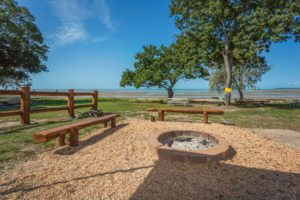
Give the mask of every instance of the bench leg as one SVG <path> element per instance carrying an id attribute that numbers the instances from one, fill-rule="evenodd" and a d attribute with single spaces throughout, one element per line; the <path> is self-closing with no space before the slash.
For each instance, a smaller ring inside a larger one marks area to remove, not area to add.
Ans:
<path id="1" fill-rule="evenodd" d="M 208 114 L 205 110 L 203 113 L 203 120 L 204 124 L 208 124 Z"/>
<path id="2" fill-rule="evenodd" d="M 164 121 L 164 111 L 160 110 L 158 111 L 159 121 Z"/>
<path id="3" fill-rule="evenodd" d="M 111 121 L 111 126 L 112 128 L 116 127 L 116 119 L 114 117 Z"/>
<path id="4" fill-rule="evenodd" d="M 70 146 L 78 146 L 79 140 L 79 134 L 78 129 L 74 128 L 73 127 L 70 131 L 70 139 L 69 137 Z"/>
<path id="5" fill-rule="evenodd" d="M 62 146 L 66 145 L 65 139 L 65 135 L 60 135 L 56 140 L 56 145 L 58 146 Z"/>
<path id="6" fill-rule="evenodd" d="M 154 116 L 150 116 L 150 118 L 151 122 L 155 122 L 155 117 Z"/>
<path id="7" fill-rule="evenodd" d="M 108 127 L 108 123 L 106 121 L 104 124 L 104 128 Z"/>

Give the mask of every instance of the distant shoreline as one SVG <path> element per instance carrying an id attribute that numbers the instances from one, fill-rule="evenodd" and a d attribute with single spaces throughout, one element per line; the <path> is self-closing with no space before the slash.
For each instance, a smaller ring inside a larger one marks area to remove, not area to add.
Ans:
<path id="1" fill-rule="evenodd" d="M 81 89 L 75 88 L 75 90 L 89 91 L 98 90 L 117 90 L 124 91 L 131 90 L 136 91 L 136 90 L 140 91 L 144 90 L 149 91 L 153 90 L 156 91 L 163 91 L 166 89 L 152 88 L 141 88 L 137 89 L 133 88 L 119 88 L 115 89 L 103 88 L 85 89 Z M 245 89 L 245 91 L 249 91 L 266 90 L 300 90 L 300 88 L 265 88 L 259 88 L 255 89 Z M 70 88 L 64 89 L 65 88 L 55 89 L 45 89 L 35 88 L 31 88 L 32 90 L 41 91 L 57 91 L 55 90 L 61 91 L 65 91 L 69 89 Z M 187 90 L 197 90 L 210 91 L 210 89 L 205 89 L 199 88 L 201 89 L 196 89 L 192 88 L 194 89 L 174 89 L 174 91 Z M 74 89 L 73 87 L 72 89 Z"/>
<path id="2" fill-rule="evenodd" d="M 149 89 L 141 88 L 143 89 L 127 89 L 75 89 L 75 91 L 80 92 L 90 92 L 95 90 L 99 90 L 99 97 L 116 98 L 132 98 L 155 99 L 167 99 L 167 94 L 166 90 L 153 88 Z M 277 88 L 275 89 L 249 89 L 244 91 L 244 97 L 254 99 L 300 99 L 300 88 Z M 209 99 L 213 97 L 224 98 L 224 92 L 218 93 L 217 91 L 213 91 L 206 89 L 174 89 L 174 97 L 181 98 Z M 32 88 L 31 91 L 61 92 L 67 91 L 67 89 L 40 89 Z M 238 92 L 235 89 L 232 93 L 232 98 L 239 98 Z"/>
<path id="3" fill-rule="evenodd" d="M 98 89 L 99 95 L 103 97 L 126 98 L 166 98 L 167 94 L 166 90 L 162 89 Z M 245 90 L 244 93 L 245 98 L 280 98 L 289 99 L 300 98 L 300 89 L 292 88 L 286 89 L 280 88 L 282 89 L 263 89 L 249 90 Z M 219 93 L 215 91 L 211 91 L 207 89 L 174 89 L 174 97 L 183 98 L 193 98 L 206 99 L 214 97 L 222 98 L 224 95 L 223 93 Z M 92 91 L 96 89 L 75 89 L 75 91 L 82 92 Z M 239 98 L 238 92 L 234 90 L 232 94 L 233 98 Z M 40 90 L 42 91 L 67 91 L 62 89 L 63 90 L 47 89 L 49 90 Z M 36 89 L 31 89 L 37 91 L 41 91 Z"/>

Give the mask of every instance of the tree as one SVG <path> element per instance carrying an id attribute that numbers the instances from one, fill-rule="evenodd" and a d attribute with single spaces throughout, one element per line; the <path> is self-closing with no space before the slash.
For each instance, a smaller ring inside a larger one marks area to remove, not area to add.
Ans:
<path id="1" fill-rule="evenodd" d="M 199 57 L 205 65 L 209 67 L 224 66 L 226 73 L 226 79 L 225 88 L 232 88 L 232 71 L 236 61 L 241 61 L 244 54 L 259 54 L 264 51 L 268 51 L 271 44 L 277 42 L 284 41 L 294 36 L 297 41 L 300 41 L 300 19 L 299 15 L 300 9 L 300 4 L 295 0 L 258 0 L 254 1 L 244 0 L 216 0 L 212 1 L 204 0 L 172 0 L 170 7 L 171 15 L 175 16 L 177 26 L 189 40 L 189 44 L 193 47 L 197 48 L 199 53 Z M 231 92 L 226 93 L 226 105 L 230 104 Z M 246 56 L 251 58 L 251 55 Z"/>
<path id="2" fill-rule="evenodd" d="M 30 74 L 47 71 L 46 65 L 44 63 L 47 59 L 48 48 L 45 44 L 41 33 L 35 24 L 35 19 L 30 13 L 27 8 L 19 6 L 14 0 L 1 0 L 0 3 L 0 75 L 0 86 L 5 87 L 15 85 L 19 85 L 27 83 L 30 81 Z"/>
<path id="3" fill-rule="evenodd" d="M 184 48 L 183 41 L 178 41 L 168 47 L 162 45 L 160 48 L 151 45 L 143 47 L 143 51 L 136 54 L 135 57 L 136 61 L 134 64 L 134 70 L 126 69 L 123 73 L 122 78 L 120 84 L 122 87 L 129 86 L 133 86 L 137 88 L 144 87 L 154 87 L 163 88 L 167 90 L 168 94 L 168 98 L 172 98 L 174 94 L 173 88 L 179 80 L 184 80 L 200 78 L 206 78 L 208 74 L 207 70 L 198 63 L 187 59 L 184 55 Z"/>
<path id="4" fill-rule="evenodd" d="M 256 83 L 260 81 L 262 76 L 268 71 L 270 70 L 270 66 L 266 64 L 265 58 L 260 56 L 257 56 L 253 58 L 248 60 L 243 60 L 246 62 L 233 66 L 232 71 L 232 75 L 233 89 L 237 89 L 237 90 L 239 94 L 239 99 L 242 101 L 244 98 L 243 90 L 247 88 L 254 88 Z M 226 82 L 226 72 L 224 67 L 214 67 L 216 68 L 212 68 L 210 75 L 209 82 L 210 87 L 212 90 L 216 90 L 220 92 L 224 90 L 224 86 Z M 239 62 L 234 62 L 237 63 Z"/>

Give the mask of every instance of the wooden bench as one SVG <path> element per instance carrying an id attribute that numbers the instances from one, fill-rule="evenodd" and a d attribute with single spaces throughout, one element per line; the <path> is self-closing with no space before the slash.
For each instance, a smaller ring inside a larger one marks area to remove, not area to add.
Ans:
<path id="1" fill-rule="evenodd" d="M 147 111 L 152 112 L 158 112 L 158 120 L 160 121 L 164 121 L 164 113 L 167 112 L 183 113 L 192 114 L 203 114 L 203 120 L 205 124 L 208 124 L 208 115 L 210 114 L 219 115 L 223 115 L 224 113 L 225 112 L 221 110 L 205 109 L 182 109 L 164 108 L 148 108 Z"/>
<path id="2" fill-rule="evenodd" d="M 189 106 L 189 99 L 181 98 L 168 98 L 167 100 L 167 104 L 180 105 Z"/>
<path id="3" fill-rule="evenodd" d="M 33 135 L 35 142 L 40 143 L 45 142 L 58 138 L 57 142 L 59 146 L 63 146 L 67 143 L 65 143 L 65 138 L 66 134 L 70 134 L 69 141 L 70 146 L 77 146 L 78 144 L 79 138 L 79 134 L 78 130 L 84 128 L 94 125 L 102 123 L 104 123 L 104 127 L 107 127 L 107 123 L 111 121 L 111 127 L 115 127 L 116 125 L 116 117 L 117 117 L 121 116 L 118 114 L 110 114 L 97 118 L 85 120 L 80 121 L 72 124 L 59 127 L 43 131 L 36 133 Z"/>
<path id="4" fill-rule="evenodd" d="M 213 99 L 190 99 L 190 103 L 201 104 L 217 104 L 224 105 L 225 103 L 225 101 L 221 99 L 217 99 L 211 98 Z"/>
<path id="5" fill-rule="evenodd" d="M 238 104 L 242 105 L 242 104 L 246 105 L 244 104 L 256 104 L 265 105 L 266 103 L 270 103 L 270 101 L 268 100 L 262 100 L 256 99 L 258 100 L 250 99 L 246 99 L 242 101 L 240 100 L 235 100 L 235 103 Z"/>

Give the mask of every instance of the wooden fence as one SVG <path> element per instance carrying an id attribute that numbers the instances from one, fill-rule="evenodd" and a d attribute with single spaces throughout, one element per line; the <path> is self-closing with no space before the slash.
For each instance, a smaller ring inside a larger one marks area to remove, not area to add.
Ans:
<path id="1" fill-rule="evenodd" d="M 88 92 L 76 92 L 75 93 L 73 89 L 68 90 L 68 92 L 42 92 L 30 91 L 30 87 L 21 87 L 21 90 L 0 90 L 0 95 L 19 95 L 20 97 L 20 110 L 12 111 L 8 111 L 0 112 L 0 117 L 9 116 L 20 115 L 22 124 L 30 124 L 30 114 L 33 113 L 37 113 L 55 111 L 67 110 L 70 117 L 75 118 L 74 109 L 77 109 L 75 108 L 91 107 L 94 109 L 98 109 L 97 105 L 98 101 L 98 91 Z M 30 97 L 32 96 L 59 96 L 66 97 L 68 98 L 67 105 L 67 106 L 54 107 L 37 109 L 30 109 Z M 74 105 L 74 97 L 76 96 L 92 96 L 92 103 L 88 104 Z"/>

